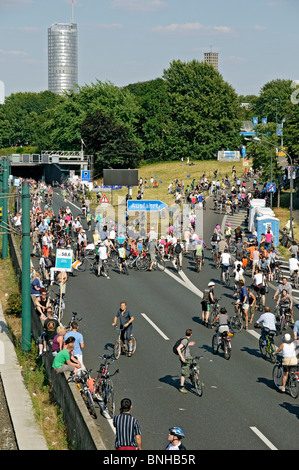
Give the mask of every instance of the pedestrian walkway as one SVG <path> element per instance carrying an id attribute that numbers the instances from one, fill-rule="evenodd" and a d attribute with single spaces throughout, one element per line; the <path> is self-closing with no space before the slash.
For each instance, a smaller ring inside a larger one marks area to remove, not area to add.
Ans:
<path id="1" fill-rule="evenodd" d="M 47 444 L 35 418 L 32 402 L 28 391 L 25 386 L 22 374 L 21 368 L 18 363 L 13 343 L 10 337 L 8 329 L 3 312 L 1 302 L 0 304 L 0 371 L 5 395 L 11 419 L 17 445 L 19 450 L 48 450 Z"/>

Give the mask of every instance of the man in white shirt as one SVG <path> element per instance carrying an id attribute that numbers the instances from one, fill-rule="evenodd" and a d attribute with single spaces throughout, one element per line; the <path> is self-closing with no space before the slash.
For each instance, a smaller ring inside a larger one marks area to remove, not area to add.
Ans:
<path id="1" fill-rule="evenodd" d="M 265 295 L 266 291 L 265 282 L 265 276 L 262 272 L 260 268 L 258 266 L 257 271 L 258 272 L 254 275 L 253 280 L 254 289 L 257 293 L 260 292 L 262 299 L 263 306 L 265 306 Z"/>
<path id="2" fill-rule="evenodd" d="M 108 279 L 110 279 L 110 278 L 106 271 L 106 264 L 105 262 L 108 258 L 107 246 L 106 246 L 105 242 L 100 242 L 97 248 L 97 254 L 99 258 L 98 263 L 98 278 L 100 275 L 102 270 L 104 276 Z"/>
<path id="3" fill-rule="evenodd" d="M 276 331 L 276 319 L 274 314 L 270 312 L 270 307 L 265 307 L 265 311 L 264 312 L 257 321 L 255 325 L 260 325 L 258 324 L 262 323 L 262 330 L 261 335 L 264 345 L 265 343 L 265 335 L 264 328 L 267 328 L 271 331 Z"/>
<path id="4" fill-rule="evenodd" d="M 225 282 L 225 274 L 231 264 L 231 258 L 230 254 L 226 248 L 223 253 L 222 253 L 220 258 L 221 262 L 222 272 L 222 278 L 224 284 Z"/>

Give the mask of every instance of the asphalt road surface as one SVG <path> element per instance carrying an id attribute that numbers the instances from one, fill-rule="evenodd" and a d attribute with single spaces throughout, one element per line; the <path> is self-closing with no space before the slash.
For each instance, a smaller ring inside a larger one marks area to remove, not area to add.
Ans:
<path id="1" fill-rule="evenodd" d="M 204 238 L 208 246 L 205 265 L 201 273 L 196 273 L 191 258 L 184 256 L 182 274 L 177 274 L 171 262 L 167 262 L 166 272 L 143 272 L 131 270 L 129 276 L 119 274 L 117 269 L 110 269 L 110 279 L 98 278 L 91 272 L 77 272 L 68 280 L 64 324 L 70 319 L 73 310 L 83 317 L 79 330 L 84 336 L 85 347 L 83 355 L 85 367 L 93 369 L 92 376 L 96 376 L 100 361 L 98 355 L 112 352 L 117 333 L 111 324 L 121 301 L 125 300 L 134 317 L 134 335 L 137 339 L 137 351 L 131 358 L 123 356 L 111 366 L 111 372 L 119 368 L 120 373 L 113 377 L 117 413 L 122 398 L 129 397 L 133 404 L 132 413 L 140 422 L 144 450 L 163 450 L 167 444 L 168 429 L 172 426 L 180 426 L 186 434 L 184 444 L 188 450 L 266 450 L 270 449 L 295 450 L 299 448 L 298 420 L 299 416 L 299 402 L 275 389 L 272 378 L 273 364 L 261 357 L 258 346 L 259 333 L 251 324 L 249 330 L 235 334 L 232 340 L 232 358 L 227 361 L 221 352 L 215 356 L 212 351 L 212 338 L 214 331 L 201 325 L 201 293 L 211 279 L 216 282 L 215 295 L 221 298 L 221 306 L 232 312 L 233 288 L 223 286 L 220 281 L 220 271 L 215 269 L 211 260 L 209 240 L 215 225 L 225 223 L 224 216 L 212 211 L 212 201 L 208 201 L 208 209 L 204 213 Z M 203 397 L 197 397 L 190 385 L 186 380 L 187 395 L 178 391 L 180 380 L 180 365 L 178 357 L 173 354 L 172 347 L 176 340 L 184 335 L 186 327 L 193 330 L 192 340 L 196 343 L 192 348 L 193 356 L 199 356 L 200 376 L 204 386 Z M 114 431 L 110 420 L 103 417 L 98 409 L 97 423 L 108 449 L 114 449 Z M 274 291 L 271 287 L 265 303 L 274 309 L 273 295 Z M 56 194 L 54 198 L 55 214 L 63 204 L 61 197 Z M 69 204 L 74 214 L 80 213 L 74 205 Z M 275 338 L 275 344 L 280 345 L 281 336 Z M 244 213 L 235 218 L 241 223 Z M 298 319 L 298 311 L 295 307 L 295 319 Z M 250 280 L 247 276 L 247 286 Z"/>

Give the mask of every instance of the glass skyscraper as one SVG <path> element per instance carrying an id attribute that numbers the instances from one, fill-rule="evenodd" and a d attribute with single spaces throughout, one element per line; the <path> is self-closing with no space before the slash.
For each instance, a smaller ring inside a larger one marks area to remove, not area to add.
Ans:
<path id="1" fill-rule="evenodd" d="M 78 52 L 77 29 L 77 23 L 54 23 L 48 30 L 48 90 L 58 94 L 60 94 L 65 90 L 75 90 L 78 83 Z"/>

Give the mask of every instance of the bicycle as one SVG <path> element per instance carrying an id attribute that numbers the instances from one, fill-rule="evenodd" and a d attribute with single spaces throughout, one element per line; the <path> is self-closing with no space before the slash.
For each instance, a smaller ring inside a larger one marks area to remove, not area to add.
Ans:
<path id="1" fill-rule="evenodd" d="M 109 279 L 109 268 L 108 259 L 99 259 L 97 265 L 97 276 L 100 277 L 103 272 L 103 274 L 104 276 Z"/>
<path id="2" fill-rule="evenodd" d="M 274 336 L 276 335 L 276 331 L 271 330 L 267 328 L 263 327 L 264 333 L 264 340 L 260 335 L 259 342 L 259 347 L 262 357 L 265 359 L 269 358 L 273 364 L 276 360 L 276 355 L 274 354 L 276 349 L 274 342 Z M 260 325 L 254 325 L 257 329 Z"/>
<path id="3" fill-rule="evenodd" d="M 66 331 L 68 332 L 71 331 L 72 326 L 73 322 L 78 322 L 82 321 L 82 318 L 78 318 L 77 315 L 78 315 L 77 312 L 72 312 L 72 316 L 66 327 Z"/>
<path id="4" fill-rule="evenodd" d="M 177 272 L 179 273 L 180 270 L 182 270 L 182 267 L 180 266 L 179 255 L 175 253 L 174 252 L 174 257 L 173 261 Z"/>
<path id="5" fill-rule="evenodd" d="M 60 309 L 60 321 L 62 320 L 64 312 L 65 306 L 64 293 L 60 298 L 60 294 L 55 294 L 55 299 L 53 300 L 51 300 L 53 311 L 53 316 L 56 320 L 57 319 L 59 318 L 59 311 Z"/>
<path id="6" fill-rule="evenodd" d="M 218 269 L 220 268 L 221 261 L 219 255 L 218 250 L 217 252 L 213 246 L 212 251 L 212 258 L 215 265 L 215 268 Z"/>
<path id="7" fill-rule="evenodd" d="M 196 362 L 192 362 L 190 365 L 190 374 L 189 378 L 191 382 L 192 385 L 195 389 L 196 394 L 201 397 L 203 393 L 203 383 L 200 381 L 199 376 L 199 367 L 198 367 Z M 199 359 L 199 357 L 195 357 L 194 359 Z"/>
<path id="8" fill-rule="evenodd" d="M 293 288 L 297 289 L 299 286 L 299 277 L 298 270 L 294 270 L 290 276 L 290 281 L 293 286 Z"/>
<path id="9" fill-rule="evenodd" d="M 115 360 L 118 360 L 120 356 L 122 353 L 128 355 L 129 351 L 129 347 L 126 343 L 121 340 L 121 336 L 122 330 L 116 327 L 118 331 L 118 337 L 115 343 L 114 348 L 113 355 Z M 131 352 L 132 356 L 135 353 L 137 344 L 136 338 L 132 335 L 131 334 L 130 339 L 132 342 Z"/>
<path id="10" fill-rule="evenodd" d="M 221 265 L 222 270 L 225 270 L 225 276 L 224 285 L 228 287 L 230 286 L 231 279 L 229 266 L 227 266 Z M 223 271 L 221 271 L 221 282 L 223 279 Z"/>
<path id="11" fill-rule="evenodd" d="M 259 287 L 257 291 L 255 291 L 256 293 L 256 309 L 261 312 L 265 311 L 264 310 L 264 307 L 262 299 L 262 296 L 260 292 L 260 291 Z"/>
<path id="12" fill-rule="evenodd" d="M 278 282 L 278 283 L 282 282 L 282 277 L 283 277 L 281 269 L 281 265 L 276 262 L 275 265 L 273 273 L 273 277 L 274 281 Z"/>
<path id="13" fill-rule="evenodd" d="M 230 331 L 225 331 L 221 333 L 215 333 L 212 339 L 212 346 L 213 352 L 216 356 L 220 347 L 223 350 L 225 359 L 229 360 L 231 356 L 231 337 L 234 335 L 228 332 Z M 220 336 L 220 342 L 218 342 L 218 336 Z"/>
<path id="14" fill-rule="evenodd" d="M 236 333 L 240 332 L 243 328 L 245 323 L 245 317 L 242 305 L 239 301 L 237 304 L 237 311 L 230 317 L 229 322 L 230 327 L 233 332 Z M 234 306 L 236 305 L 233 301 L 232 303 Z"/>
<path id="15" fill-rule="evenodd" d="M 157 270 L 163 272 L 165 269 L 165 261 L 159 253 L 158 252 L 155 256 L 155 260 L 152 267 L 153 270 Z M 150 267 L 150 264 L 149 265 Z"/>
<path id="16" fill-rule="evenodd" d="M 113 417 L 115 413 L 114 388 L 113 383 L 111 377 L 118 373 L 120 369 L 117 369 L 114 373 L 110 375 L 109 371 L 109 367 L 115 360 L 113 356 L 104 354 L 106 355 L 100 356 L 98 357 L 104 361 L 104 362 L 100 364 L 98 375 L 94 383 L 92 395 L 94 400 L 97 400 L 102 410 L 106 410 L 110 418 L 114 418 Z"/>
<path id="17" fill-rule="evenodd" d="M 220 306 L 219 302 L 221 299 L 221 297 L 218 298 L 220 299 L 215 299 L 215 303 L 211 304 L 210 305 L 211 308 L 210 313 L 208 319 L 208 328 L 212 328 L 212 323 L 215 319 L 220 313 Z M 217 323 L 214 324 L 217 326 Z"/>
<path id="18" fill-rule="evenodd" d="M 289 325 L 289 321 L 291 316 L 290 311 L 290 304 L 288 303 L 286 304 L 278 304 L 280 305 L 276 307 L 276 313 L 278 313 L 278 315 L 276 315 L 276 319 L 278 320 L 277 325 L 278 330 L 281 335 L 283 331 L 283 330 L 287 330 Z"/>
<path id="19" fill-rule="evenodd" d="M 286 384 L 286 388 L 292 397 L 293 398 L 297 398 L 299 394 L 299 370 L 298 366 L 290 366 Z M 277 357 L 276 363 L 273 369 L 272 375 L 275 387 L 280 390 L 280 388 L 282 385 L 283 376 L 283 372 L 282 357 Z"/>
<path id="20" fill-rule="evenodd" d="M 89 384 L 91 379 L 90 375 L 91 369 L 85 371 L 79 376 L 72 375 L 68 380 L 68 382 L 75 382 L 78 388 L 82 398 L 91 416 L 95 419 L 97 418 L 97 414 L 95 408 L 95 404 L 93 398 L 92 392 L 91 392 Z"/>
<path id="21" fill-rule="evenodd" d="M 78 261 L 80 261 L 76 269 L 81 272 L 82 272 L 86 271 L 88 264 L 90 271 L 96 272 L 97 268 L 97 261 L 96 261 L 94 256 L 92 255 L 86 255 L 86 256 L 81 254 L 78 258 Z"/>

